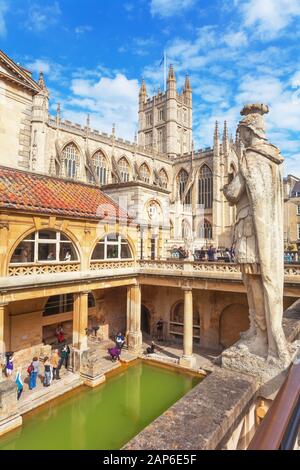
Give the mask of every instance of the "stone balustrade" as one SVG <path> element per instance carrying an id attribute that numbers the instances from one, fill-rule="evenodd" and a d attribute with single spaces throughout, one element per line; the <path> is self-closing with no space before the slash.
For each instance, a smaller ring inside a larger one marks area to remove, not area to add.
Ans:
<path id="1" fill-rule="evenodd" d="M 80 269 L 80 262 L 62 262 L 60 263 L 37 263 L 10 265 L 9 268 L 9 273 L 8 273 L 10 277 L 18 276 L 37 275 L 49 274 L 69 272 L 78 272 Z"/>
<path id="2" fill-rule="evenodd" d="M 92 272 L 96 275 L 98 271 L 103 272 L 107 275 L 115 276 L 120 269 L 123 275 L 126 270 L 132 274 L 133 270 L 136 274 L 164 274 L 168 276 L 188 276 L 208 278 L 241 280 L 241 275 L 239 267 L 235 263 L 212 262 L 202 262 L 171 260 L 105 260 L 101 261 L 91 261 L 89 271 L 81 271 L 80 266 L 80 262 L 73 262 L 25 264 L 9 265 L 9 277 L 63 273 L 70 273 L 75 272 L 80 273 L 83 277 L 86 272 Z M 285 265 L 284 269 L 285 283 L 300 283 L 300 264 L 296 265 Z"/>

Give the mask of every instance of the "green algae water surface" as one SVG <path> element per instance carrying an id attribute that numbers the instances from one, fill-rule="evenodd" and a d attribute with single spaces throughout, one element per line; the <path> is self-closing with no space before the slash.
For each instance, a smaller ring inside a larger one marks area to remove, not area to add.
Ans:
<path id="1" fill-rule="evenodd" d="M 82 388 L 67 397 L 50 402 L 38 410 L 29 413 L 23 417 L 23 426 L 0 438 L 0 450 L 19 449 L 103 449 L 111 450 L 120 448 L 197 384 L 200 379 L 189 374 L 154 366 L 146 363 L 139 362 L 122 371 L 117 375 L 108 378 L 107 382 L 94 389 Z"/>

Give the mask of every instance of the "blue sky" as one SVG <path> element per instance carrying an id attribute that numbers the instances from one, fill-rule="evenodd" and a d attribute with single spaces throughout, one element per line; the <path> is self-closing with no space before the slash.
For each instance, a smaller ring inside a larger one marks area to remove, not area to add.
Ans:
<path id="1" fill-rule="evenodd" d="M 300 0 L 110 0 L 0 0 L 0 47 L 17 62 L 33 71 L 35 79 L 42 68 L 51 96 L 51 114 L 55 113 L 56 103 L 61 101 L 63 117 L 83 124 L 89 111 L 93 128 L 109 132 L 115 121 L 117 135 L 132 140 L 137 126 L 137 98 L 141 77 L 145 78 L 149 95 L 163 85 L 163 68 L 159 64 L 164 48 L 167 52 L 168 62 L 174 64 L 180 88 L 186 73 L 190 74 L 193 91 L 194 142 L 196 148 L 211 146 L 215 119 L 227 121 L 233 136 L 239 117 L 239 111 L 247 101 L 264 102 L 270 105 L 270 113 L 267 118 L 268 134 L 271 141 L 279 146 L 286 159 L 286 172 L 300 176 Z"/>

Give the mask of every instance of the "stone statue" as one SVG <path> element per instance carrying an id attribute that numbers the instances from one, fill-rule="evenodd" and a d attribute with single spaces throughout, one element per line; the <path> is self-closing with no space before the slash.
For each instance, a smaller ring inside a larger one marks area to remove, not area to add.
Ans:
<path id="1" fill-rule="evenodd" d="M 244 284 L 246 288 L 249 307 L 250 329 L 241 335 L 242 339 L 238 344 L 237 348 L 248 349 L 249 353 L 267 358 L 269 364 L 276 364 L 280 367 L 286 367 L 290 362 L 290 355 L 282 326 L 283 304 L 284 263 L 283 250 L 283 196 L 282 167 L 283 159 L 278 148 L 268 142 L 265 133 L 265 125 L 263 115 L 269 112 L 268 106 L 261 104 L 251 104 L 244 107 L 240 114 L 245 117 L 240 121 L 238 128 L 242 149 L 238 171 L 231 182 L 223 188 L 223 193 L 231 205 L 236 205 L 236 221 L 234 231 L 234 245 L 236 260 L 240 267 Z"/>

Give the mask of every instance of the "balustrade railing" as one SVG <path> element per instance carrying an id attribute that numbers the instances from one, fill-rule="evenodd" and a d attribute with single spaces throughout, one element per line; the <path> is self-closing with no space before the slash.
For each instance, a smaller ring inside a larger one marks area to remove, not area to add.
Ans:
<path id="1" fill-rule="evenodd" d="M 137 274 L 145 272 L 147 273 L 164 272 L 169 275 L 174 274 L 178 274 L 182 275 L 187 274 L 197 276 L 214 276 L 217 278 L 226 278 L 241 279 L 241 275 L 239 266 L 233 263 L 215 262 L 199 262 L 183 260 L 138 260 L 131 259 L 127 260 L 116 260 L 90 261 L 90 271 L 111 271 L 113 275 L 116 270 L 134 268 L 136 268 Z M 41 263 L 10 264 L 8 275 L 11 277 L 29 275 L 49 274 L 80 271 L 80 262 Z M 300 283 L 300 265 L 285 265 L 284 270 L 285 282 Z"/>
<path id="2" fill-rule="evenodd" d="M 90 269 L 93 271 L 100 270 L 113 270 L 120 269 L 133 268 L 137 265 L 136 264 L 135 260 L 114 260 L 116 261 L 110 260 L 112 261 L 91 261 L 90 265 Z"/>
<path id="3" fill-rule="evenodd" d="M 17 264 L 9 266 L 9 276 L 11 277 L 15 276 L 34 275 L 50 274 L 57 273 L 72 272 L 76 272 L 80 270 L 80 262 L 62 262 L 60 263 L 45 263 Z"/>

